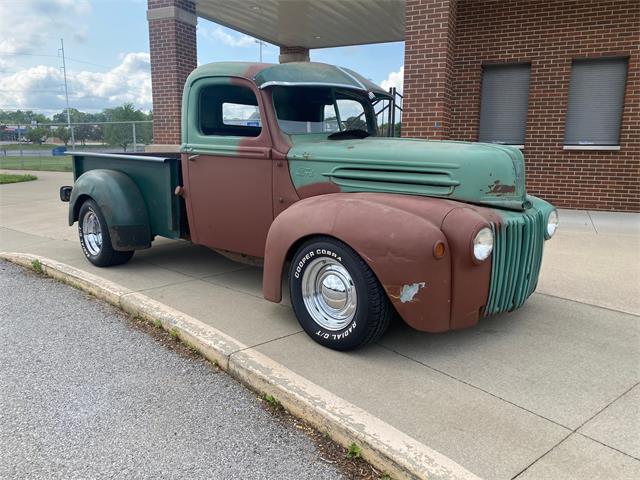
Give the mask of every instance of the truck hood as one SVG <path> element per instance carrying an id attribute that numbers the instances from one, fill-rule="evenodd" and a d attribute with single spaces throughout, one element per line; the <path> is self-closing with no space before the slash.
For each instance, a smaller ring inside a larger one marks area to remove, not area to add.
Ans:
<path id="1" fill-rule="evenodd" d="M 523 155 L 518 149 L 493 144 L 380 137 L 370 137 L 362 139 L 328 140 L 326 135 L 292 135 L 292 148 L 287 153 L 294 185 L 298 188 L 320 183 L 331 182 L 344 192 L 385 192 L 438 197 L 523 211 L 528 205 L 525 185 L 524 162 Z"/>

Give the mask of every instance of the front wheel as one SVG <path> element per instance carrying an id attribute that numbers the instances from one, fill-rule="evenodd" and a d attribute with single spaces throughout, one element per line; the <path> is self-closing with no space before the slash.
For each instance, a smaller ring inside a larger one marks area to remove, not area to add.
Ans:
<path id="1" fill-rule="evenodd" d="M 78 228 L 80 243 L 84 254 L 91 263 L 97 266 L 102 267 L 123 264 L 132 258 L 134 251 L 117 251 L 113 249 L 106 221 L 100 209 L 94 200 L 90 199 L 83 203 L 79 211 Z"/>
<path id="2" fill-rule="evenodd" d="M 342 242 L 330 237 L 317 237 L 303 244 L 295 254 L 291 268 L 289 282 L 291 298 L 294 311 L 303 329 L 317 342 L 327 347 L 337 350 L 347 350 L 356 348 L 375 341 L 380 338 L 387 328 L 393 315 L 393 309 L 382 287 L 369 267 L 354 250 Z"/>

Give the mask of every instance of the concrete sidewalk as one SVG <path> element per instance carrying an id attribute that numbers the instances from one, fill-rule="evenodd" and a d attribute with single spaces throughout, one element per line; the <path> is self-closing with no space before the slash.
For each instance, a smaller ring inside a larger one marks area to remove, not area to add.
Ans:
<path id="1" fill-rule="evenodd" d="M 541 280 L 536 294 L 519 311 L 484 320 L 474 329 L 437 335 L 420 333 L 396 323 L 378 344 L 353 353 L 338 353 L 318 346 L 302 332 L 286 301 L 280 306 L 264 301 L 261 295 L 261 270 L 236 264 L 208 250 L 180 241 L 158 240 L 150 250 L 137 252 L 130 264 L 106 269 L 93 268 L 82 256 L 75 227 L 66 226 L 67 205 L 58 201 L 58 187 L 73 181 L 68 173 L 37 172 L 38 181 L 0 187 L 0 250 L 39 254 L 106 278 L 184 312 L 216 328 L 445 455 L 483 478 L 640 478 L 640 243 L 640 215 L 560 211 L 561 227 L 556 237 L 547 244 Z"/>

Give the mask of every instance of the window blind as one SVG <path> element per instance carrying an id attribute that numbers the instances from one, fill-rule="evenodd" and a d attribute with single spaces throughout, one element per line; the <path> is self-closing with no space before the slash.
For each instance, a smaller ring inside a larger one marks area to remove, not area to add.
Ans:
<path id="1" fill-rule="evenodd" d="M 530 64 L 509 64 L 507 65 L 492 65 L 483 67 L 481 98 L 479 141 L 515 145 L 524 145 L 527 119 Z"/>
<path id="2" fill-rule="evenodd" d="M 627 58 L 608 58 L 604 59 L 575 60 L 572 65 L 567 115 L 565 129 L 565 145 L 618 145 L 627 72 Z"/>

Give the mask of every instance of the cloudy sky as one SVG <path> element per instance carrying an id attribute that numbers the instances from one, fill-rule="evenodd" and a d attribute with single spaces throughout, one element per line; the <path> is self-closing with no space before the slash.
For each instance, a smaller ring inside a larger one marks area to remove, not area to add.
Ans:
<path id="1" fill-rule="evenodd" d="M 38 111 L 48 116 L 65 108 L 62 61 L 59 55 L 60 39 L 64 37 L 70 106 L 85 111 L 95 111 L 129 102 L 144 110 L 151 110 L 151 91 L 148 38 L 146 15 L 146 0 L 113 1 L 109 0 L 0 0 L 0 109 L 9 110 L 21 109 Z M 373 45 L 312 50 L 311 60 L 336 64 L 354 69 L 373 81 L 387 88 L 391 86 L 402 88 L 403 43 Z M 227 60 L 257 61 L 259 57 L 259 46 L 252 38 L 199 18 L 198 29 L 198 62 L 203 63 Z M 263 61 L 277 63 L 278 47 L 268 45 L 263 48 Z"/>

